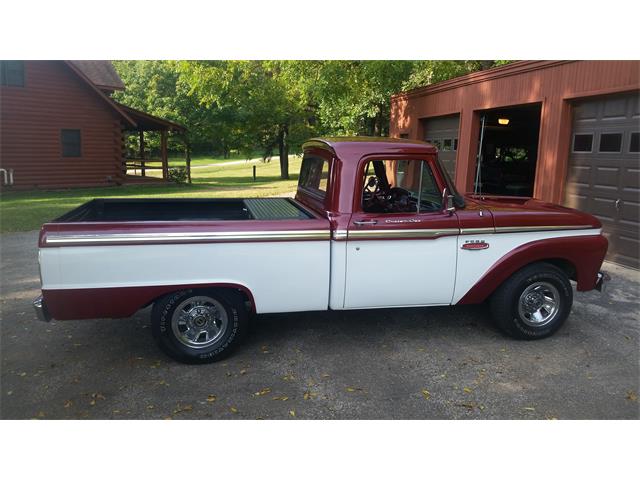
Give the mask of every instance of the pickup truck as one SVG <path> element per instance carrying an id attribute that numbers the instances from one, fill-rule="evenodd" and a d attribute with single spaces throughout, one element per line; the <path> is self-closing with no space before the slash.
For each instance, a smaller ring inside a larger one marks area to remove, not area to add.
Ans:
<path id="1" fill-rule="evenodd" d="M 305 143 L 296 198 L 228 199 L 95 199 L 42 226 L 39 242 L 42 295 L 33 302 L 40 319 L 124 318 L 151 304 L 152 332 L 162 351 L 181 362 L 200 363 L 215 361 L 229 354 L 242 341 L 252 314 L 287 312 L 478 304 L 489 300 L 493 318 L 501 330 L 518 339 L 541 339 L 560 329 L 570 312 L 573 298 L 572 279 L 578 291 L 600 289 L 607 277 L 600 269 L 608 247 L 599 220 L 589 214 L 529 198 L 461 196 L 437 158 L 437 149 L 428 143 L 401 139 L 356 137 L 313 139 Z"/>

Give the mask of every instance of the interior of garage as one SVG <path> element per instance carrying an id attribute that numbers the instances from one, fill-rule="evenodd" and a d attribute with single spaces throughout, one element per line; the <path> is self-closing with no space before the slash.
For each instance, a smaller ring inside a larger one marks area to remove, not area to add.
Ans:
<path id="1" fill-rule="evenodd" d="M 475 193 L 515 196 L 532 196 L 533 192 L 538 154 L 538 146 L 540 127 L 541 104 L 528 105 L 487 110 L 482 112 L 480 120 L 479 153 L 474 188 Z"/>

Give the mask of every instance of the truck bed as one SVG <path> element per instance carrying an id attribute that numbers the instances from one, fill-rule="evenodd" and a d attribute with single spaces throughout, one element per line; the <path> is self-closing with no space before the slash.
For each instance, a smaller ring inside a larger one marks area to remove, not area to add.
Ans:
<path id="1" fill-rule="evenodd" d="M 287 198 L 255 198 L 251 199 L 94 199 L 74 209 L 53 221 L 55 223 L 104 222 L 174 221 L 254 220 L 304 220 L 315 218 L 296 202 Z"/>

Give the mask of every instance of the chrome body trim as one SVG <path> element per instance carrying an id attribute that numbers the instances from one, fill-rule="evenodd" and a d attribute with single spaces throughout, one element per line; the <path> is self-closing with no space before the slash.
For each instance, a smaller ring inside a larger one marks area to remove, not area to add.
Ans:
<path id="1" fill-rule="evenodd" d="M 384 230 L 380 229 L 368 230 L 349 230 L 349 239 L 385 238 L 432 238 L 444 236 L 457 235 L 459 234 L 459 229 L 455 228 L 448 229 L 406 229 Z"/>
<path id="2" fill-rule="evenodd" d="M 554 226 L 546 225 L 548 226 L 541 225 L 543 226 L 525 226 L 503 227 L 496 227 L 495 229 L 496 233 L 512 233 L 525 232 L 548 231 L 569 230 L 573 230 L 592 229 L 597 228 L 590 225 L 562 225 Z"/>
<path id="3" fill-rule="evenodd" d="M 346 230 L 335 230 L 333 233 L 333 239 L 336 240 L 346 240 L 348 237 L 348 231 Z"/>
<path id="4" fill-rule="evenodd" d="M 465 228 L 461 229 L 460 234 L 463 235 L 490 234 L 491 234 L 495 233 L 495 229 L 492 227 L 484 227 L 480 228 Z"/>
<path id="5" fill-rule="evenodd" d="M 330 240 L 331 231 L 327 230 L 301 230 L 299 231 L 263 231 L 231 232 L 169 232 L 147 233 L 109 233 L 87 234 L 48 234 L 45 240 L 45 245 L 69 245 L 84 244 L 121 243 L 125 244 L 159 242 L 175 242 L 206 241 L 217 242 L 248 241 L 283 240 Z"/>
<path id="6" fill-rule="evenodd" d="M 42 294 L 33 301 L 33 306 L 35 310 L 37 318 L 40 321 L 46 322 L 50 322 L 52 319 L 47 309 L 43 299 Z"/>

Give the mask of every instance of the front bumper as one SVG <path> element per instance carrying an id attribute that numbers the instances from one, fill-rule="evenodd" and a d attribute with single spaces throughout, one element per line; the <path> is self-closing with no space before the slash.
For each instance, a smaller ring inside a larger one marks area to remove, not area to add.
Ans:
<path id="1" fill-rule="evenodd" d="M 38 320 L 46 322 L 50 322 L 52 319 L 47 309 L 42 296 L 40 294 L 33 302 L 33 306 L 36 312 Z"/>
<path id="2" fill-rule="evenodd" d="M 596 285 L 595 286 L 596 290 L 601 291 L 599 292 L 604 292 L 606 288 L 606 283 L 610 281 L 612 279 L 611 278 L 606 272 L 600 271 L 597 275 Z"/>

